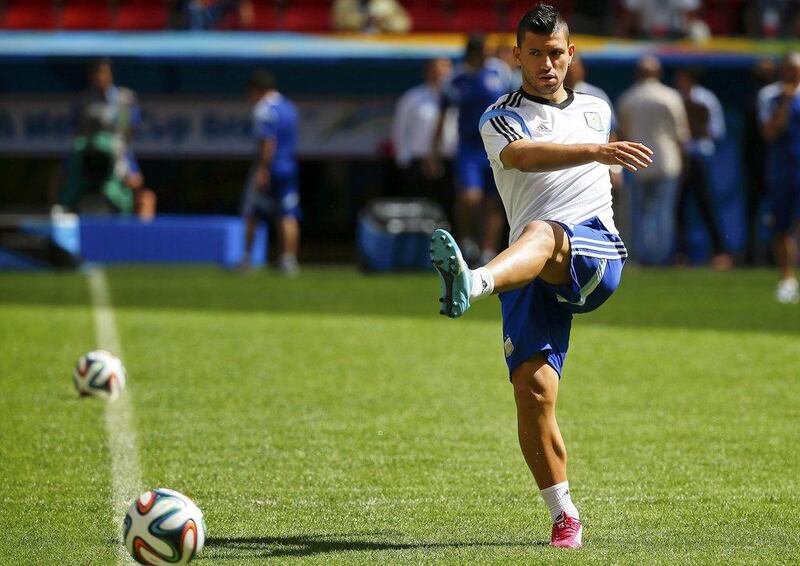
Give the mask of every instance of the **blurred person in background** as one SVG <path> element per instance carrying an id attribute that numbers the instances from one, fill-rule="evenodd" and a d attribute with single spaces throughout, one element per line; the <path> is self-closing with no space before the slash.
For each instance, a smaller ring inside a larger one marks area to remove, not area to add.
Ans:
<path id="1" fill-rule="evenodd" d="M 710 178 L 712 161 L 716 152 L 716 146 L 726 137 L 726 128 L 724 115 L 721 103 L 714 93 L 700 84 L 702 72 L 699 68 L 679 69 L 675 76 L 675 84 L 682 97 L 689 122 L 691 138 L 686 147 L 686 160 L 683 179 L 681 184 L 677 215 L 678 247 L 678 261 L 685 263 L 689 260 L 688 228 L 686 214 L 690 197 L 694 197 L 711 240 L 712 250 L 712 266 L 719 270 L 730 269 L 733 264 L 732 257 L 727 251 L 714 211 Z"/>
<path id="2" fill-rule="evenodd" d="M 259 219 L 267 220 L 275 225 L 280 247 L 277 266 L 282 273 L 292 275 L 298 272 L 297 254 L 299 249 L 300 233 L 299 220 L 301 215 L 298 185 L 298 169 L 296 157 L 298 117 L 295 105 L 278 92 L 274 76 L 263 70 L 255 70 L 248 83 L 249 99 L 252 105 L 252 124 L 256 145 L 255 158 L 244 187 L 242 214 L 246 228 L 245 256 L 240 268 L 247 271 L 251 266 L 252 248 Z"/>
<path id="3" fill-rule="evenodd" d="M 175 28 L 196 31 L 205 31 L 218 29 L 228 23 L 232 28 L 247 29 L 253 27 L 254 15 L 254 9 L 253 0 L 177 0 L 174 7 Z"/>
<path id="4" fill-rule="evenodd" d="M 800 0 L 757 0 L 747 2 L 745 20 L 747 30 L 750 35 L 772 38 L 776 38 L 781 36 L 796 37 L 800 34 Z"/>
<path id="5" fill-rule="evenodd" d="M 586 68 L 581 57 L 576 54 L 573 58 L 565 79 L 565 85 L 566 87 L 578 92 L 595 96 L 604 100 L 613 110 L 613 106 L 606 92 L 601 88 L 586 82 Z M 612 122 L 612 129 L 615 127 Z"/>
<path id="6" fill-rule="evenodd" d="M 745 263 L 750 266 L 761 263 L 763 256 L 760 244 L 760 216 L 762 201 L 767 191 L 765 181 L 765 156 L 767 152 L 767 144 L 762 132 L 758 114 L 758 93 L 766 86 L 774 82 L 777 74 L 777 66 L 771 58 L 763 58 L 752 69 L 752 80 L 755 90 L 750 95 L 746 104 L 744 126 L 741 141 L 741 151 L 743 158 L 743 171 L 746 177 L 745 191 L 746 223 L 746 240 Z"/>
<path id="7" fill-rule="evenodd" d="M 459 141 L 455 165 L 455 174 L 458 193 L 456 205 L 455 220 L 465 257 L 468 262 L 487 262 L 496 254 L 506 225 L 499 196 L 479 131 L 476 125 L 487 107 L 495 102 L 499 96 L 509 91 L 507 79 L 499 69 L 496 61 L 487 63 L 487 52 L 485 38 L 481 34 L 468 37 L 463 65 L 443 92 L 441 104 L 442 111 L 436 128 L 428 167 L 434 170 L 441 168 L 441 156 L 438 152 L 443 134 L 446 110 L 453 107 L 458 109 L 458 129 Z"/>
<path id="8" fill-rule="evenodd" d="M 608 104 L 611 110 L 611 119 L 609 139 L 612 143 L 619 139 L 617 132 L 618 125 L 614 106 L 605 91 L 599 87 L 586 82 L 587 69 L 581 57 L 576 53 L 573 57 L 564 81 L 564 85 L 576 92 L 587 94 L 600 98 Z M 629 206 L 618 206 L 618 202 L 627 201 L 626 197 L 620 192 L 623 184 L 623 171 L 621 166 L 610 166 L 610 174 L 614 199 L 615 215 L 618 219 L 617 224 L 621 232 L 625 233 L 629 228 L 630 223 Z"/>
<path id="9" fill-rule="evenodd" d="M 791 52 L 784 57 L 781 68 L 781 81 L 764 87 L 759 94 L 759 116 L 764 137 L 770 144 L 767 155 L 767 182 L 772 203 L 775 257 L 780 273 L 780 279 L 776 291 L 776 299 L 782 303 L 800 303 L 800 291 L 795 273 L 798 258 L 797 229 L 800 222 L 800 52 Z"/>
<path id="10" fill-rule="evenodd" d="M 612 22 L 614 18 L 614 2 L 605 2 L 594 0 L 572 0 L 572 12 L 570 24 L 571 31 L 576 34 L 599 35 L 608 35 L 613 27 Z"/>
<path id="11" fill-rule="evenodd" d="M 457 110 L 453 107 L 446 110 L 438 153 L 443 159 L 441 170 L 429 170 L 427 158 L 431 153 L 434 135 L 440 115 L 442 90 L 452 76 L 452 62 L 446 58 L 437 58 L 429 61 L 425 66 L 424 83 L 412 88 L 402 95 L 396 106 L 392 126 L 392 139 L 396 163 L 401 171 L 403 180 L 402 194 L 409 196 L 424 196 L 439 202 L 447 211 L 452 189 L 452 160 L 456 151 L 458 140 Z"/>
<path id="12" fill-rule="evenodd" d="M 496 48 L 494 59 L 495 59 L 505 64 L 509 70 L 508 80 L 509 86 L 509 90 L 517 90 L 523 85 L 522 72 L 513 55 L 513 45 L 501 44 Z"/>
<path id="13" fill-rule="evenodd" d="M 71 153 L 66 160 L 65 168 L 59 172 L 57 184 L 61 184 L 57 199 L 58 205 L 81 212 L 102 213 L 106 212 L 135 213 L 142 219 L 149 220 L 156 214 L 156 193 L 144 187 L 144 178 L 130 146 L 135 130 L 141 123 L 141 114 L 135 94 L 132 90 L 114 85 L 112 62 L 104 58 L 91 62 L 88 71 L 89 88 L 77 99 L 72 111 L 72 119 L 75 132 Z"/>
<path id="14" fill-rule="evenodd" d="M 674 38 L 689 37 L 693 39 L 700 40 L 708 38 L 710 34 L 708 26 L 697 16 L 702 4 L 701 0 L 622 0 L 623 13 L 619 19 L 618 35 L 626 37 L 641 37 Z"/>
<path id="15" fill-rule="evenodd" d="M 407 33 L 411 28 L 411 20 L 407 12 L 397 0 L 335 0 L 332 13 L 333 28 L 338 31 L 359 31 L 369 33 Z"/>
<path id="16" fill-rule="evenodd" d="M 623 93 L 617 104 L 620 134 L 623 138 L 639 142 L 651 148 L 656 156 L 655 163 L 631 178 L 632 216 L 632 238 L 633 250 L 639 261 L 655 264 L 667 264 L 671 257 L 675 239 L 675 222 L 679 185 L 682 172 L 684 147 L 691 137 L 685 108 L 680 93 L 661 82 L 662 68 L 658 58 L 646 56 L 639 60 L 636 70 L 637 80 L 636 84 Z"/>

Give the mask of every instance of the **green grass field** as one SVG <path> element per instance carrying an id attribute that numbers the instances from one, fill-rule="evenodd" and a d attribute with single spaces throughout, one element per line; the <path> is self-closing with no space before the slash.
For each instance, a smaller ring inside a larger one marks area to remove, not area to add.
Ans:
<path id="1" fill-rule="evenodd" d="M 107 271 L 127 369 L 144 487 L 172 487 L 192 497 L 205 512 L 210 538 L 197 564 L 321 563 L 708 564 L 800 564 L 800 308 L 776 304 L 772 296 L 774 277 L 770 272 L 628 271 L 618 294 L 599 311 L 576 319 L 559 400 L 559 417 L 570 454 L 570 485 L 585 524 L 584 549 L 574 552 L 548 549 L 549 519 L 517 447 L 514 403 L 503 360 L 498 302 L 491 298 L 457 322 L 438 317 L 434 274 L 367 278 L 347 270 L 307 270 L 295 281 L 266 274 L 239 276 L 212 269 L 123 269 Z M 80 354 L 95 347 L 95 331 L 86 279 L 83 275 L 2 274 L 0 282 L 0 564 L 115 564 L 121 535 L 112 521 L 110 463 L 101 400 L 76 398 L 70 368 Z"/>

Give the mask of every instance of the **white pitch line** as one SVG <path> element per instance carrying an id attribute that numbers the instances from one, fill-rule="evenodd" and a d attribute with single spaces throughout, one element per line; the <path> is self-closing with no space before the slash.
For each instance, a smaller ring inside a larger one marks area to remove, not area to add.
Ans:
<path id="1" fill-rule="evenodd" d="M 130 502 L 138 496 L 142 490 L 139 470 L 137 441 L 130 390 L 126 388 L 115 401 L 107 402 L 105 408 L 105 425 L 109 451 L 111 457 L 112 505 L 115 533 L 121 533 L 122 523 Z M 95 324 L 97 347 L 111 352 L 122 359 L 122 352 L 105 272 L 102 268 L 92 267 L 87 271 Z M 118 564 L 131 564 L 130 558 L 123 544 L 118 546 Z"/>

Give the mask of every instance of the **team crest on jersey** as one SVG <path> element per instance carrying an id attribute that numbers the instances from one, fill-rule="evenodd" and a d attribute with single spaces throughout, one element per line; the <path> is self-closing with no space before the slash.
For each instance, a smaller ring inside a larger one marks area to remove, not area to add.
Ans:
<path id="1" fill-rule="evenodd" d="M 595 112 L 584 112 L 584 116 L 587 124 L 590 128 L 596 131 L 600 132 L 604 131 L 601 117 L 599 113 Z"/>
<path id="2" fill-rule="evenodd" d="M 506 358 L 510 357 L 513 353 L 514 351 L 514 346 L 510 338 L 510 336 L 506 336 L 504 340 L 504 350 L 505 356 Z"/>
<path id="3" fill-rule="evenodd" d="M 532 126 L 533 130 L 539 133 L 552 133 L 552 130 L 549 124 L 539 116 L 536 116 L 533 121 Z"/>

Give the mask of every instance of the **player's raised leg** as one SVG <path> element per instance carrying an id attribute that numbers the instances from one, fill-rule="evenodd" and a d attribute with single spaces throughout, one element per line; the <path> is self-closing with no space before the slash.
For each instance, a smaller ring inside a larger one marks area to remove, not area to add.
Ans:
<path id="1" fill-rule="evenodd" d="M 569 238 L 561 225 L 555 222 L 535 221 L 527 225 L 518 239 L 486 265 L 473 270 L 469 269 L 454 238 L 446 230 L 435 230 L 431 244 L 431 260 L 440 277 L 440 301 L 442 305 L 441 313 L 453 318 L 463 315 L 473 302 L 497 292 L 501 292 L 524 286 L 537 277 L 541 277 L 545 282 L 556 285 L 564 284 L 570 281 L 570 249 Z"/>
<path id="2" fill-rule="evenodd" d="M 511 375 L 517 409 L 519 443 L 525 459 L 540 490 L 541 495 L 549 510 L 553 524 L 551 544 L 558 547 L 577 548 L 581 546 L 582 529 L 578 511 L 571 499 L 566 471 L 567 453 L 556 418 L 555 409 L 559 383 L 558 373 L 547 362 L 544 354 L 538 354 L 515 369 Z"/>

